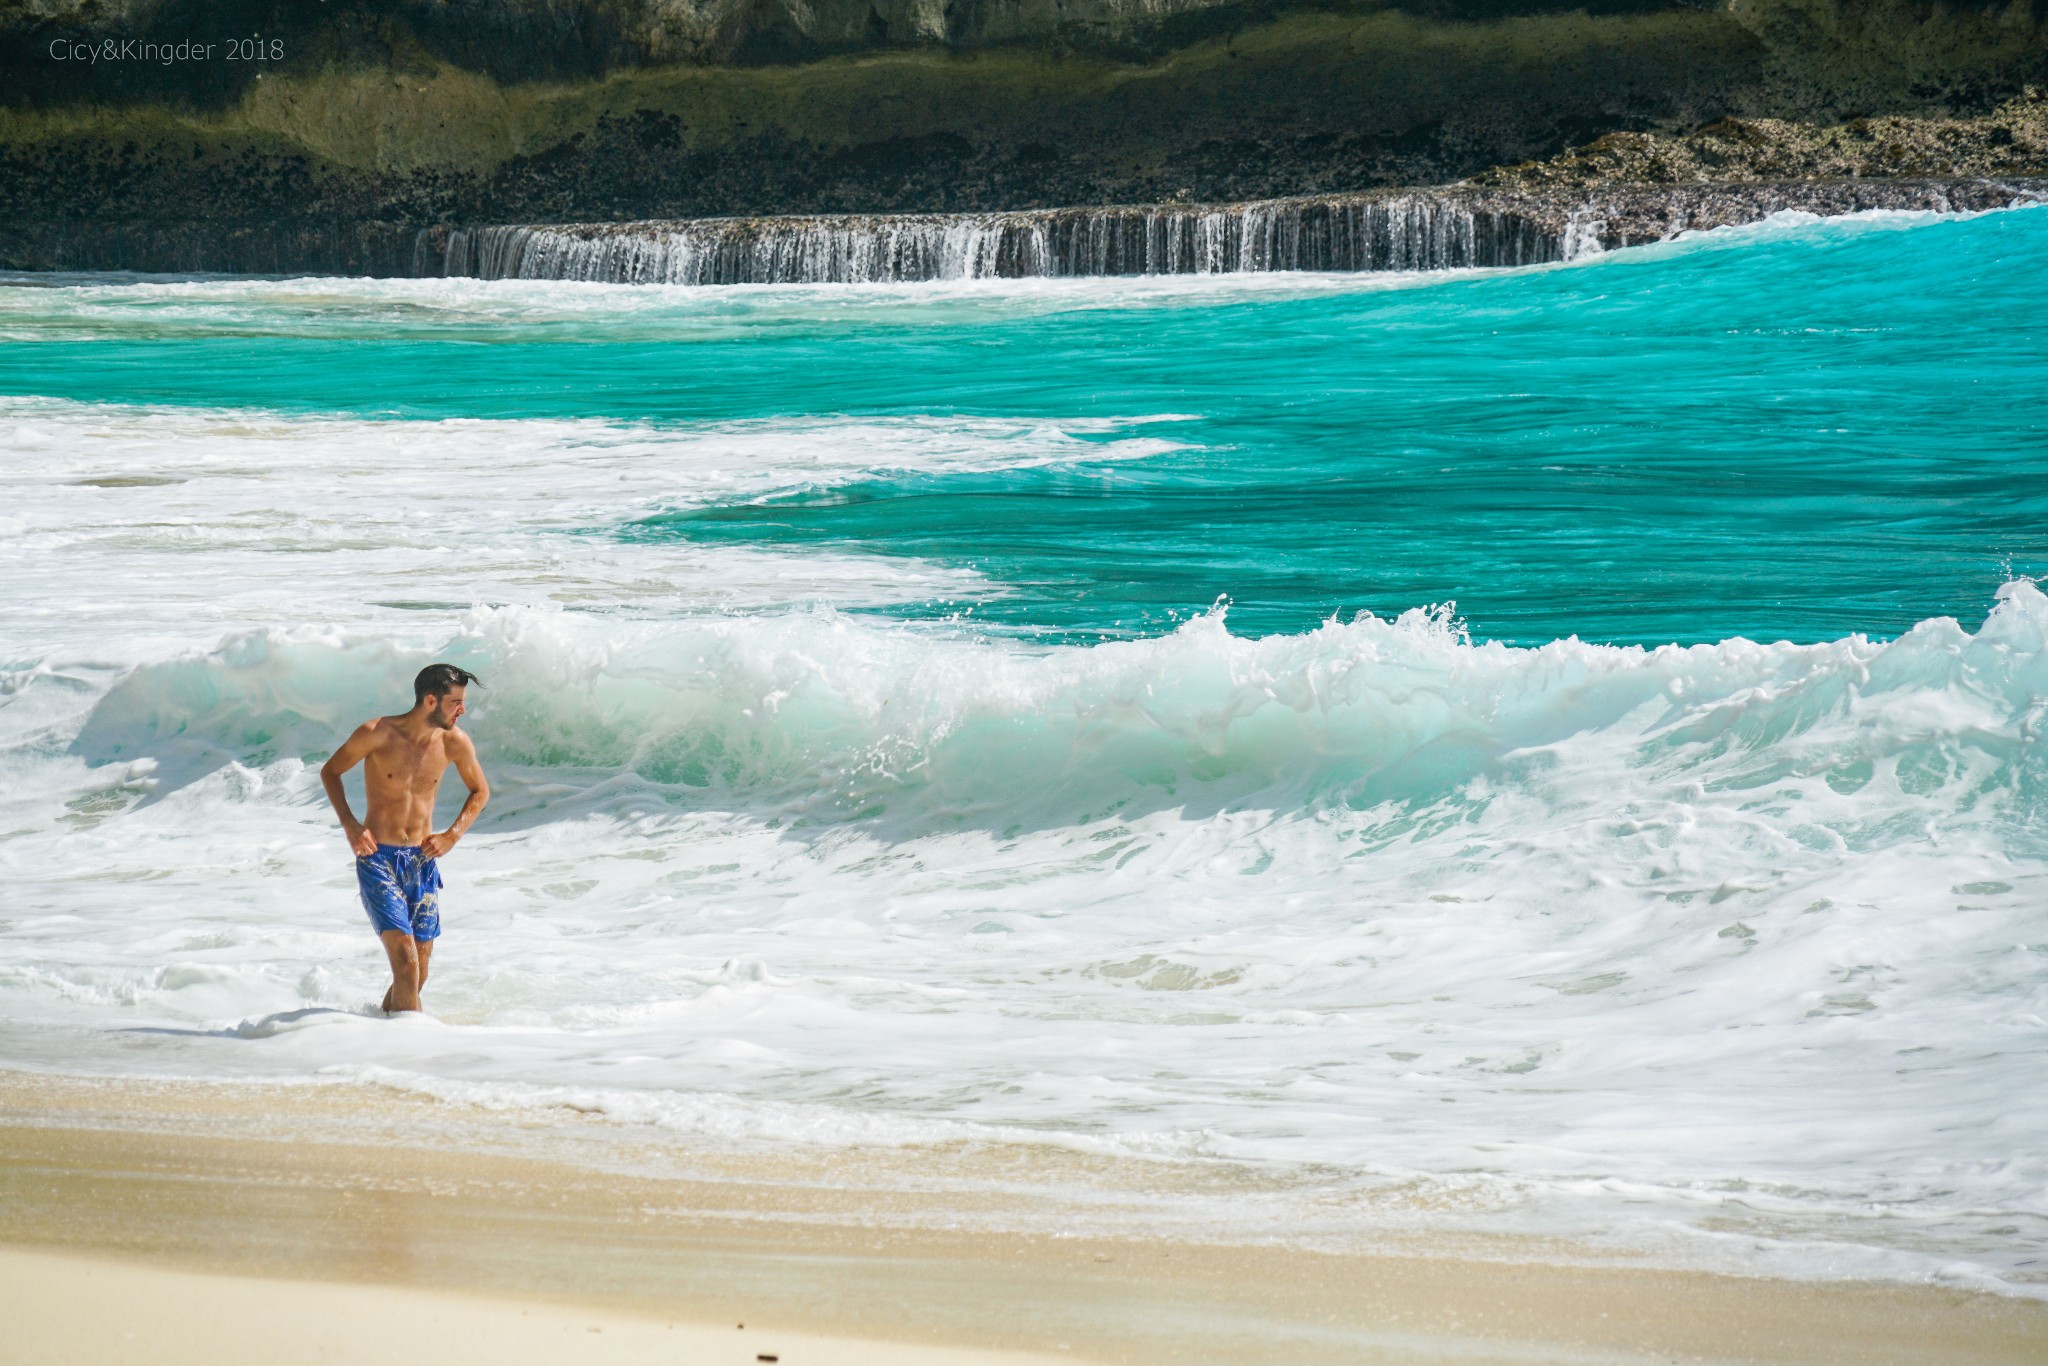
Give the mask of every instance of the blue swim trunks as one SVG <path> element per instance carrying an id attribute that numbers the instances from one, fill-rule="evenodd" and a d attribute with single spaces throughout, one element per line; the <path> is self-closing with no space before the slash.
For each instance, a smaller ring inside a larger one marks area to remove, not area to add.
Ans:
<path id="1" fill-rule="evenodd" d="M 433 940 L 441 934 L 438 911 L 439 895 L 442 884 L 435 860 L 423 856 L 420 847 L 379 844 L 373 854 L 356 858 L 356 868 L 362 903 L 378 933 L 394 930 L 421 941 Z"/>

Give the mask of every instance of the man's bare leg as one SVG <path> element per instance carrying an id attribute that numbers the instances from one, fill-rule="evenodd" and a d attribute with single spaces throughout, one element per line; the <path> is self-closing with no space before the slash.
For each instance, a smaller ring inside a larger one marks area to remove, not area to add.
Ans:
<path id="1" fill-rule="evenodd" d="M 417 972 L 415 982 L 416 992 L 422 994 L 427 980 L 430 960 L 436 940 L 415 940 L 417 955 Z"/>
<path id="2" fill-rule="evenodd" d="M 392 971 L 393 984 L 384 997 L 383 1008 L 388 1014 L 403 1011 L 420 1012 L 419 986 L 423 976 L 423 963 L 418 944 L 411 936 L 397 930 L 387 930 L 380 933 L 380 939 L 386 950 Z"/>

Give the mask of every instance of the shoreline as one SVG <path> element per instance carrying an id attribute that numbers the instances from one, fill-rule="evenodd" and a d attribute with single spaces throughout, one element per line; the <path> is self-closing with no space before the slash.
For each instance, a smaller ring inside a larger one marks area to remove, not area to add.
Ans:
<path id="1" fill-rule="evenodd" d="M 620 1174 L 537 1155 L 430 1146 L 396 1127 L 399 1110 L 440 1114 L 462 1108 L 420 1099 L 397 1105 L 368 1087 L 126 1082 L 0 1071 L 0 1243 L 14 1297 L 57 1328 L 88 1320 L 94 1285 L 130 1276 L 135 1332 L 169 1331 L 180 1307 L 237 1292 L 215 1278 L 180 1289 L 164 1276 L 255 1277 L 301 1300 L 308 1333 L 338 1332 L 361 1315 L 362 1287 L 395 1287 L 434 1299 L 436 1322 L 500 1321 L 517 1307 L 551 1313 L 549 1334 L 578 1313 L 619 1316 L 602 1356 L 555 1346 L 553 1360 L 626 1359 L 630 1333 L 695 1331 L 705 1360 L 744 1345 L 726 1320 L 807 1342 L 801 1361 L 858 1361 L 879 1342 L 939 1349 L 1107 1361 L 1295 1362 L 1306 1356 L 1395 1361 L 1651 1361 L 1678 1355 L 1727 1362 L 2028 1362 L 2048 1349 L 2048 1303 L 1972 1290 L 1862 1282 L 1783 1281 L 1637 1267 L 1480 1260 L 1448 1237 L 1432 1250 L 1350 1254 L 1145 1237 L 1078 1237 L 954 1227 L 890 1224 L 910 1198 L 877 1184 L 864 1152 L 794 1160 L 726 1154 L 698 1178 Z M 479 1113 L 450 1116 L 517 1140 L 521 1117 Z M 137 1355 L 134 1360 L 246 1359 L 205 1352 L 186 1334 L 193 1356 Z"/>

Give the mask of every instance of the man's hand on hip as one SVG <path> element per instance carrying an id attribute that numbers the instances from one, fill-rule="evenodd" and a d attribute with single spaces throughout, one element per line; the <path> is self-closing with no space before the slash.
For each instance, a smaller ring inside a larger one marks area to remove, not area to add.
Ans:
<path id="1" fill-rule="evenodd" d="M 345 833 L 352 851 L 359 857 L 367 857 L 375 853 L 378 846 L 376 838 L 363 825 L 355 824 L 345 828 Z"/>
<path id="2" fill-rule="evenodd" d="M 438 858 L 454 847 L 460 837 L 450 832 L 435 832 L 429 834 L 422 842 L 420 847 L 423 856 L 427 858 Z"/>

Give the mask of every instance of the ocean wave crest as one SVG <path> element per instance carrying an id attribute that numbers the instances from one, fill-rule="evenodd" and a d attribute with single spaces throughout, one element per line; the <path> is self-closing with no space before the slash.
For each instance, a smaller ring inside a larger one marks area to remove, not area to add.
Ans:
<path id="1" fill-rule="evenodd" d="M 403 706 L 411 673 L 435 656 L 481 673 L 471 726 L 490 761 L 557 782 L 627 775 L 698 804 L 773 798 L 845 819 L 904 802 L 959 818 L 1069 821 L 1114 806 L 1304 810 L 1437 802 L 1476 781 L 1532 779 L 1562 764 L 1729 791 L 1813 779 L 1835 792 L 1948 790 L 1961 808 L 2004 804 L 2015 817 L 2040 811 L 2043 791 L 2040 728 L 2048 694 L 2048 599 L 2033 582 L 2011 581 L 1976 633 L 1939 617 L 1889 642 L 1854 636 L 1813 646 L 1733 640 L 1695 647 L 1610 647 L 1568 639 L 1529 649 L 1469 641 L 1446 610 L 1329 622 L 1312 632 L 1252 639 L 1230 634 L 1221 608 L 1156 639 L 1051 649 L 877 622 L 827 610 L 624 626 L 536 610 L 477 610 L 455 637 L 431 649 L 334 631 L 258 631 L 123 676 L 87 715 L 74 746 L 93 765 L 148 760 L 171 787 L 221 767 L 320 757 L 360 718 Z"/>

